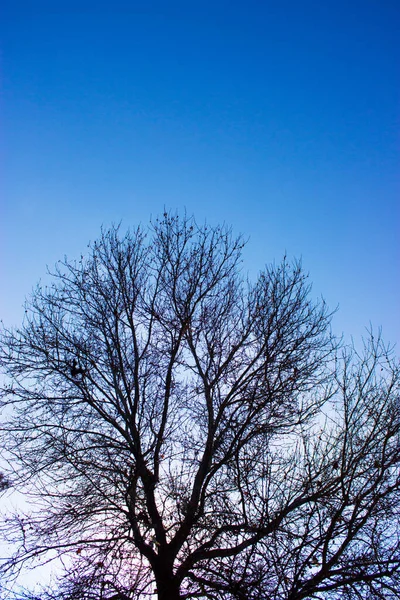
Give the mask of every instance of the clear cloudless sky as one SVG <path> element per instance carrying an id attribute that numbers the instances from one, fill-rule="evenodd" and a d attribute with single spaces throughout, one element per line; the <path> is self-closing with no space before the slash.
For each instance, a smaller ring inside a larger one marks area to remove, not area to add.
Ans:
<path id="1" fill-rule="evenodd" d="M 331 308 L 339 305 L 334 331 L 359 338 L 367 325 L 382 326 L 385 340 L 400 342 L 399 195 L 399 75 L 400 3 L 396 0 L 233 0 L 112 2 L 3 0 L 0 11 L 1 133 L 1 316 L 7 324 L 18 324 L 22 317 L 24 296 L 59 258 L 79 256 L 89 242 L 98 236 L 101 226 L 122 220 L 124 227 L 145 223 L 167 209 L 192 212 L 200 222 L 231 224 L 235 232 L 249 237 L 244 266 L 253 277 L 266 264 L 284 256 L 300 257 L 314 284 L 313 293 L 324 296 Z"/>

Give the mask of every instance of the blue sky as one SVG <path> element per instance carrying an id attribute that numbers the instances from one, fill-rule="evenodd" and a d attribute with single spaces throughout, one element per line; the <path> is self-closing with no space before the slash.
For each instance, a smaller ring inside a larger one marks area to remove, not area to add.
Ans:
<path id="1" fill-rule="evenodd" d="M 382 325 L 385 339 L 400 342 L 399 220 L 399 60 L 400 6 L 396 0 L 277 1 L 134 2 L 107 3 L 6 0 L 0 10 L 1 70 L 1 316 L 8 323 L 19 323 L 24 297 L 58 258 L 78 256 L 99 233 L 101 226 L 122 220 L 125 227 L 147 222 L 166 208 L 194 213 L 198 221 L 225 222 L 249 238 L 244 265 L 253 277 L 267 263 L 280 260 L 285 251 L 289 257 L 300 257 L 314 284 L 314 295 L 323 294 L 330 306 L 339 305 L 334 331 L 359 338 L 370 321 L 376 327 Z"/>

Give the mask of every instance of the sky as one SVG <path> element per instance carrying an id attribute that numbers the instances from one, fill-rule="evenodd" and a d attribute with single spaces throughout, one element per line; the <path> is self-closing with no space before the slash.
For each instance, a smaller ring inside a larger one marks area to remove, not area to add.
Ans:
<path id="1" fill-rule="evenodd" d="M 0 16 L 0 150 L 1 318 L 9 325 L 21 322 L 24 298 L 57 259 L 78 257 L 99 234 L 101 227 L 122 221 L 124 227 L 146 224 L 166 209 L 193 214 L 199 222 L 226 223 L 249 239 L 243 265 L 253 279 L 268 263 L 280 261 L 285 252 L 289 258 L 301 258 L 313 284 L 314 297 L 322 294 L 330 307 L 339 309 L 334 319 L 334 332 L 359 339 L 371 322 L 374 328 L 382 326 L 385 340 L 400 343 L 399 158 L 399 73 L 400 5 L 397 0 L 276 1 L 234 0 L 112 2 L 3 0 Z"/>

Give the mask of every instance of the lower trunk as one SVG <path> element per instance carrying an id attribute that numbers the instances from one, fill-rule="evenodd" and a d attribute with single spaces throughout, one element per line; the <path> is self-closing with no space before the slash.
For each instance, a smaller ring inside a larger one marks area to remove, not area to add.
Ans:
<path id="1" fill-rule="evenodd" d="M 164 577 L 163 580 L 157 581 L 157 594 L 158 600 L 180 600 L 181 598 L 179 589 L 179 585 L 177 583 L 173 578 L 168 581 L 166 581 Z"/>
<path id="2" fill-rule="evenodd" d="M 154 573 L 156 581 L 156 591 L 158 600 L 181 600 L 180 591 L 180 585 L 177 579 L 174 575 L 173 568 L 173 561 L 171 557 L 160 552 L 157 563 L 154 566 Z"/>

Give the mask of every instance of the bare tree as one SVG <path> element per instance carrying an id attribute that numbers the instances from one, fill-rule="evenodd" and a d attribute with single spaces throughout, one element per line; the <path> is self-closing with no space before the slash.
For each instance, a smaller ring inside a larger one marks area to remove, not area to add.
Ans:
<path id="1" fill-rule="evenodd" d="M 371 337 L 362 356 L 337 347 L 325 303 L 310 300 L 310 287 L 300 265 L 286 262 L 266 269 L 252 285 L 240 274 L 242 239 L 234 239 L 228 229 L 198 226 L 194 220 L 166 214 L 147 229 L 121 236 L 117 227 L 103 233 L 80 261 L 58 263 L 49 288 L 38 287 L 27 305 L 25 321 L 20 330 L 3 330 L 0 362 L 9 379 L 2 392 L 4 453 L 10 467 L 9 480 L 29 497 L 31 510 L 7 518 L 3 531 L 16 550 L 1 567 L 8 577 L 23 567 L 61 558 L 67 574 L 56 592 L 45 592 L 39 597 L 90 600 L 136 600 L 157 595 L 160 600 L 209 599 L 399 598 L 400 417 L 398 365 L 381 340 Z"/>

